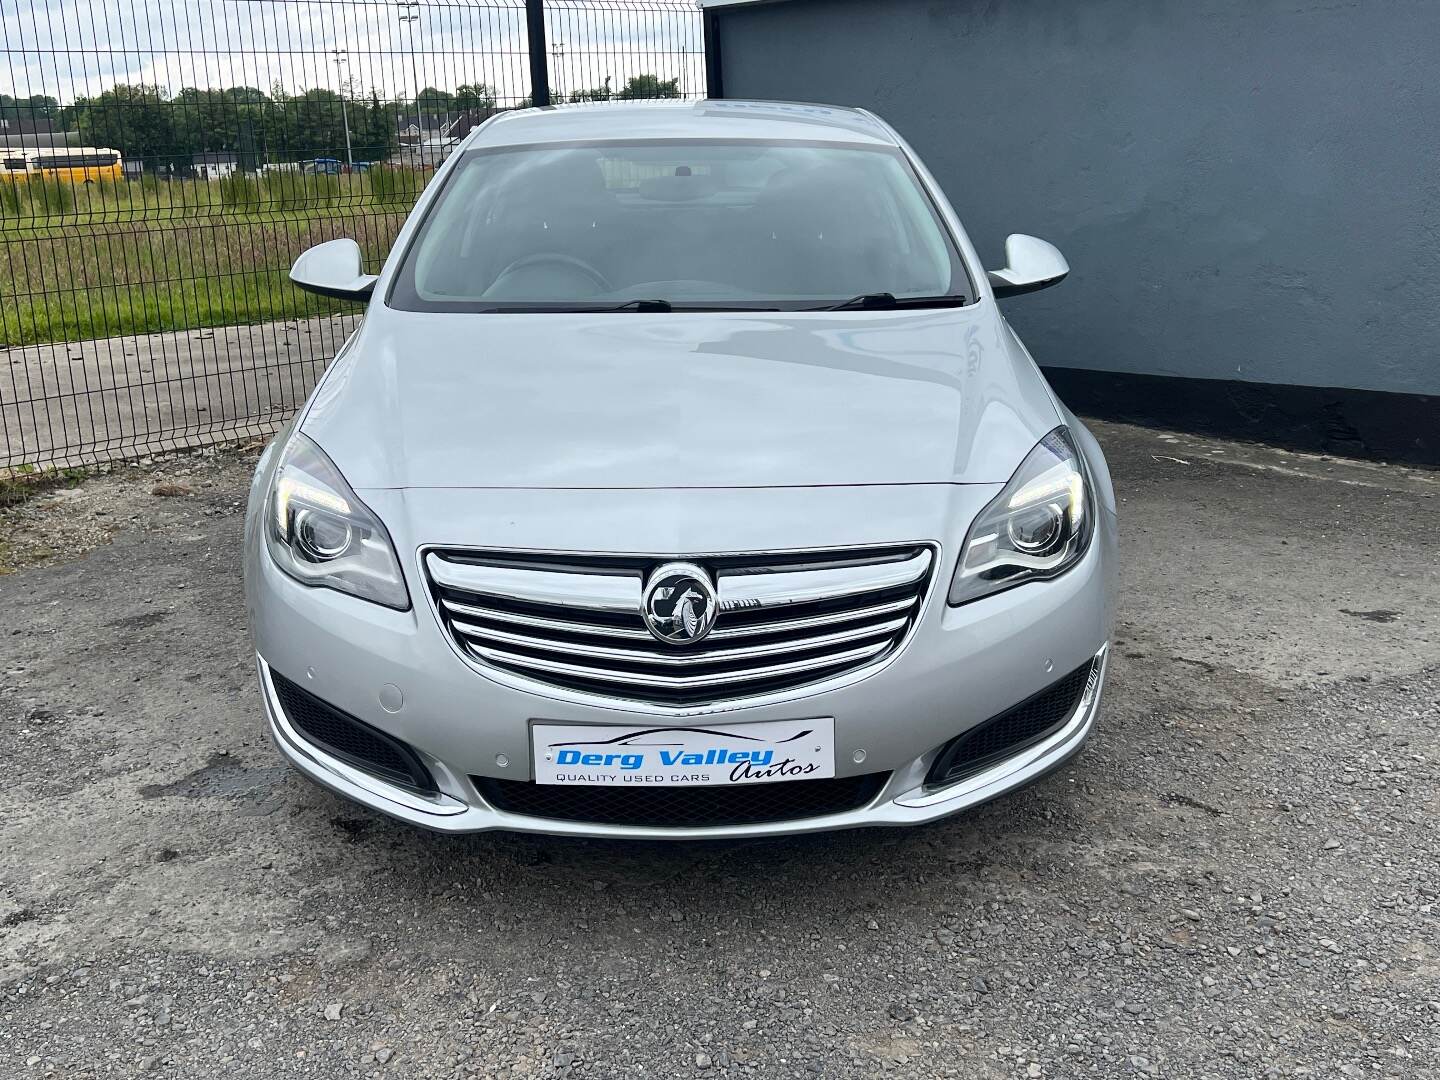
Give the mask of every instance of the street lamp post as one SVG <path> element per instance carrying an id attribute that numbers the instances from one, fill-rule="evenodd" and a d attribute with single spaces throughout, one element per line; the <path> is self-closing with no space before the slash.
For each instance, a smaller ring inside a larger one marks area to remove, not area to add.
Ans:
<path id="1" fill-rule="evenodd" d="M 552 44 L 551 52 L 556 61 L 551 80 L 554 85 L 554 98 L 556 103 L 564 101 L 564 94 L 561 82 L 561 69 L 566 46 L 565 42 L 556 42 Z"/>
<path id="2" fill-rule="evenodd" d="M 340 81 L 340 95 L 342 110 L 342 119 L 344 127 L 347 166 L 352 172 L 354 164 L 350 130 L 348 122 L 348 108 L 345 93 L 345 82 L 341 76 L 342 66 L 348 62 L 347 51 L 342 49 L 332 50 L 337 71 L 337 77 Z"/>
<path id="3" fill-rule="evenodd" d="M 415 37 L 418 30 L 419 15 L 418 10 L 420 6 L 419 0 L 397 0 L 395 6 L 398 10 L 398 21 L 409 28 L 410 35 L 409 48 L 415 93 L 414 102 L 417 133 L 417 150 L 419 141 L 423 141 L 424 126 L 421 111 L 421 88 L 415 51 Z"/>

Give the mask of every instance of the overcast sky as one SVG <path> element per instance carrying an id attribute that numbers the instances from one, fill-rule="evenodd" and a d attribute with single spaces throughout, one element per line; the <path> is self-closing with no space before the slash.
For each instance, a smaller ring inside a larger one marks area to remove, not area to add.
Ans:
<path id="1" fill-rule="evenodd" d="M 158 83 L 172 94 L 182 87 L 256 86 L 267 91 L 277 82 L 290 92 L 317 87 L 337 89 L 345 78 L 356 95 L 414 96 L 417 84 L 451 89 L 462 83 L 487 83 L 508 104 L 529 93 L 522 0 L 424 0 L 415 6 L 377 0 L 0 0 L 1 91 L 19 97 L 46 93 L 68 104 L 78 95 L 94 95 L 117 83 Z M 682 80 L 682 90 L 695 95 L 704 87 L 699 14 L 684 0 L 653 0 L 653 4 L 550 0 L 548 21 L 553 86 L 563 93 L 600 84 L 608 73 L 617 86 L 641 71 Z M 331 50 L 346 53 L 339 65 Z"/>

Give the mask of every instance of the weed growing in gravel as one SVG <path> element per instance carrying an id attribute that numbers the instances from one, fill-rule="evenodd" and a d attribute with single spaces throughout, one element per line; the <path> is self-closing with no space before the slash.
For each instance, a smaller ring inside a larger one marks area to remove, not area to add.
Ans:
<path id="1" fill-rule="evenodd" d="M 29 465 L 21 465 L 10 476 L 0 476 L 0 509 L 18 505 L 52 490 L 77 486 L 89 473 L 83 468 L 71 468 L 48 470 L 38 470 Z"/>

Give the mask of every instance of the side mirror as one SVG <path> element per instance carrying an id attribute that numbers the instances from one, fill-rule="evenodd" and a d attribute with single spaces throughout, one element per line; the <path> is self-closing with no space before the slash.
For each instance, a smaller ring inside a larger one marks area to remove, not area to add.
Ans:
<path id="1" fill-rule="evenodd" d="M 290 280 L 301 289 L 324 296 L 342 300 L 362 302 L 368 299 L 378 279 L 377 275 L 366 275 L 362 273 L 361 247 L 352 239 L 345 238 L 326 242 L 307 249 L 295 260 L 290 271 Z"/>
<path id="2" fill-rule="evenodd" d="M 1067 276 L 1069 269 L 1067 261 L 1057 248 L 1044 240 L 1024 234 L 1012 234 L 1006 238 L 1006 268 L 989 271 L 988 275 L 994 295 L 998 298 L 1014 296 L 1037 291 L 1059 283 Z"/>

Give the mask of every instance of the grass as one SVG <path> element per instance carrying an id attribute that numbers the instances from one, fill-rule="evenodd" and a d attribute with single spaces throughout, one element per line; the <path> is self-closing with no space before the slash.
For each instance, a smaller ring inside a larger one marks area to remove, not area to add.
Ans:
<path id="1" fill-rule="evenodd" d="M 40 177 L 18 180 L 5 179 L 0 191 L 0 231 L 70 227 L 101 221 L 179 218 L 245 211 L 264 218 L 286 213 L 303 215 L 338 207 L 411 207 L 431 175 L 429 171 L 378 165 L 366 172 L 340 175 L 274 171 L 257 175 L 240 173 L 215 181 L 163 180 L 149 173 L 137 180 L 103 180 L 80 184 Z"/>
<path id="2" fill-rule="evenodd" d="M 407 207 L 412 206 L 424 184 L 425 176 L 412 169 L 382 166 L 374 169 L 367 176 L 370 197 L 377 205 Z"/>
<path id="3" fill-rule="evenodd" d="M 380 265 L 426 175 L 389 169 L 342 176 L 271 173 L 258 178 L 240 175 L 213 182 L 122 181 L 79 185 L 61 195 L 28 180 L 11 199 L 0 189 L 0 297 L 0 347 L 298 318 L 347 310 L 347 305 L 303 293 L 288 282 L 288 267 L 305 247 L 344 235 L 359 240 L 371 267 Z"/>
<path id="4" fill-rule="evenodd" d="M 26 195 L 32 207 L 38 212 L 48 215 L 61 215 L 72 213 L 76 206 L 75 186 L 65 181 L 51 178 L 38 177 L 29 179 L 25 183 Z"/>
<path id="5" fill-rule="evenodd" d="M 357 239 L 374 265 L 384 256 L 405 215 L 393 212 L 282 217 L 266 221 L 218 218 L 191 223 L 130 221 L 92 224 L 83 229 L 52 230 L 7 243 L 9 257 L 0 262 L 0 291 L 7 299 L 0 307 L 0 346 L 14 346 L 305 317 L 347 310 L 346 305 L 300 291 L 287 280 L 292 258 L 310 246 L 342 235 Z"/>
<path id="6" fill-rule="evenodd" d="M 292 172 L 274 172 L 263 175 L 262 180 L 266 204 L 278 210 L 302 211 L 339 205 L 344 198 L 355 199 L 364 195 L 364 186 L 357 177 L 322 174 L 307 174 Z"/>
<path id="7" fill-rule="evenodd" d="M 11 177 L 0 178 L 0 218 L 8 219 L 21 217 L 24 205 L 24 193 L 19 182 Z"/>
<path id="8" fill-rule="evenodd" d="M 260 183 L 255 177 L 244 174 L 238 174 L 218 180 L 218 192 L 222 205 L 253 211 L 262 204 L 263 197 Z"/>

